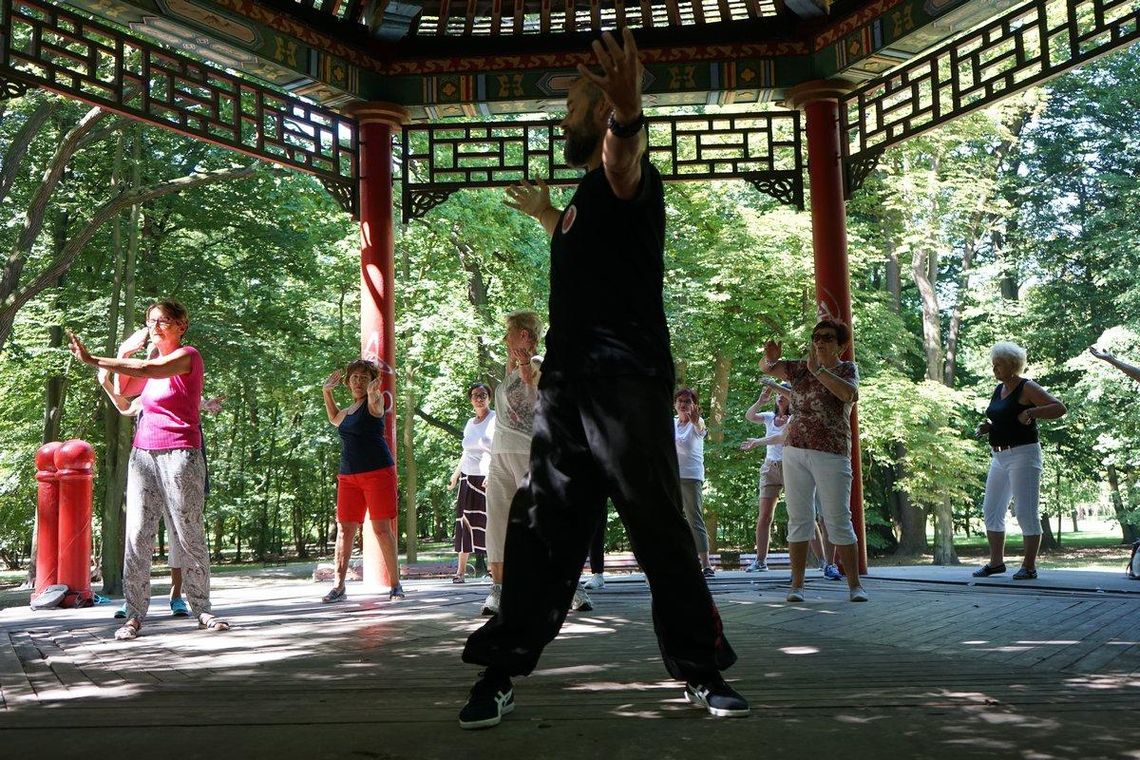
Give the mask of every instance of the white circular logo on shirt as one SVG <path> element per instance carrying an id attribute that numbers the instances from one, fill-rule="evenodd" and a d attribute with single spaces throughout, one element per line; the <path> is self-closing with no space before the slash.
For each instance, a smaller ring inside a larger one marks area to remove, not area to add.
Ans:
<path id="1" fill-rule="evenodd" d="M 561 230 L 564 235 L 568 233 L 576 220 L 577 212 L 576 206 L 572 205 L 567 208 L 562 220 Z"/>

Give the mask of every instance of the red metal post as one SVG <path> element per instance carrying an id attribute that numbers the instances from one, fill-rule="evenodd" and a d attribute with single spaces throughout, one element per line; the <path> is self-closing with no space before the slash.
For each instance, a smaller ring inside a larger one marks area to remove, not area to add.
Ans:
<path id="1" fill-rule="evenodd" d="M 852 313 L 848 264 L 845 203 L 838 98 L 850 87 L 846 83 L 831 81 L 816 81 L 797 86 L 787 93 L 787 103 L 805 111 L 817 305 L 821 316 L 826 315 L 837 317 L 852 326 Z M 857 408 L 852 413 L 852 447 L 851 454 L 853 478 L 850 504 L 852 519 L 860 547 L 860 574 L 867 573 L 866 533 L 863 506 Z M 854 360 L 853 341 L 842 358 Z"/>
<path id="2" fill-rule="evenodd" d="M 55 452 L 55 461 L 59 482 L 59 507 L 58 582 L 70 588 L 61 606 L 70 607 L 88 606 L 92 603 L 91 580 L 93 466 L 95 459 L 94 448 L 83 440 L 68 440 Z"/>
<path id="3" fill-rule="evenodd" d="M 62 442 L 49 442 L 41 447 L 36 453 L 35 460 L 37 470 L 36 477 L 38 485 L 36 543 L 36 568 L 34 592 L 33 596 L 39 595 L 45 588 L 58 583 L 58 540 L 59 500 L 58 477 L 55 464 L 55 452 L 62 446 Z"/>
<path id="4" fill-rule="evenodd" d="M 395 370 L 394 228 L 392 139 L 394 134 L 408 118 L 407 112 L 398 105 L 383 103 L 367 103 L 352 106 L 351 113 L 359 122 L 360 166 L 359 205 L 361 233 L 361 355 L 365 358 L 378 358 Z M 372 530 L 364 529 L 364 579 L 365 583 L 393 585 L 380 558 L 378 541 Z M 395 411 L 387 419 L 385 437 L 394 458 L 396 454 Z M 396 391 L 394 374 L 383 374 L 382 387 L 394 405 Z M 391 500 L 397 500 L 396 483 L 393 479 Z M 392 521 L 393 532 L 398 537 L 398 519 Z"/>

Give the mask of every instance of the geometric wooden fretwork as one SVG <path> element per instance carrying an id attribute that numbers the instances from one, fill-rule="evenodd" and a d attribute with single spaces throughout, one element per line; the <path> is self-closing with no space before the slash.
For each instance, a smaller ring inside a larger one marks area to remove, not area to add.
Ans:
<path id="1" fill-rule="evenodd" d="M 403 220 L 421 217 L 457 190 L 508 186 L 540 179 L 552 185 L 577 184 L 582 172 L 567 165 L 563 159 L 564 139 L 557 121 L 504 122 L 408 125 L 403 128 Z M 751 113 L 647 117 L 649 157 L 666 181 L 690 181 L 716 179 L 742 179 L 784 203 L 803 208 L 803 166 L 799 111 L 767 111 Z"/>
<path id="2" fill-rule="evenodd" d="M 63 10 L 47 0 L 0 0 L 0 75 L 5 79 L 39 87 L 199 139 L 314 175 L 327 184 L 341 188 L 341 197 L 355 199 L 358 176 L 357 121 L 147 42 L 113 28 Z"/>
<path id="3" fill-rule="evenodd" d="M 1031 0 L 842 97 L 841 110 L 845 159 L 861 159 L 864 167 L 874 151 L 880 151 L 939 125 L 1045 81 L 1072 68 L 1140 39 L 1140 3 L 1135 0 Z"/>
<path id="4" fill-rule="evenodd" d="M 0 75 L 0 100 L 23 97 L 26 93 L 27 87 L 25 83 L 4 78 Z"/>
<path id="5" fill-rule="evenodd" d="M 877 147 L 843 159 L 844 198 L 849 200 L 854 192 L 862 187 L 868 175 L 876 168 L 885 148 Z"/>

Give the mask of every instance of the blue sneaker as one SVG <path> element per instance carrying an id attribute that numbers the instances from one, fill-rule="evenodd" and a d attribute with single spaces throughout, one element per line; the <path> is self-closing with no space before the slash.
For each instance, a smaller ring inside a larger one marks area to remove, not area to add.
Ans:
<path id="1" fill-rule="evenodd" d="M 189 617 L 190 611 L 187 604 L 182 597 L 177 597 L 179 598 L 171 599 L 169 604 L 172 616 L 177 617 Z"/>
<path id="2" fill-rule="evenodd" d="M 125 603 L 115 611 L 113 615 L 114 619 L 125 619 L 127 616 L 127 607 Z"/>
<path id="3" fill-rule="evenodd" d="M 835 564 L 828 564 L 824 569 L 823 574 L 826 579 L 836 581 L 844 579 L 846 577 Z"/>

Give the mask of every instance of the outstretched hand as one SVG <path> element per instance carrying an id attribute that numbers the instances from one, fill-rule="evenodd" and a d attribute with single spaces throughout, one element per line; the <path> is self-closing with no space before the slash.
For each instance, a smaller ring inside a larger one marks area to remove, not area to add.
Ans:
<path id="1" fill-rule="evenodd" d="M 628 26 L 622 29 L 622 42 L 620 46 L 611 32 L 605 32 L 600 40 L 595 40 L 591 46 L 603 74 L 597 75 L 583 64 L 577 64 L 579 73 L 594 83 L 604 92 L 614 109 L 614 116 L 620 124 L 631 124 L 642 111 L 642 77 L 643 71 L 634 37 Z"/>
<path id="2" fill-rule="evenodd" d="M 330 391 L 335 389 L 341 382 L 343 374 L 343 370 L 336 370 L 328 376 L 328 377 L 324 382 L 322 388 Z"/>
<path id="3" fill-rule="evenodd" d="M 201 406 L 201 410 L 216 416 L 222 409 L 222 405 L 227 396 L 223 395 L 220 395 L 204 401 Z"/>
<path id="4" fill-rule="evenodd" d="M 85 364 L 94 364 L 95 360 L 81 340 L 74 333 L 69 331 L 69 350 L 76 359 Z"/>
<path id="5" fill-rule="evenodd" d="M 761 439 L 751 438 L 741 443 L 740 450 L 745 451 L 750 451 L 760 446 L 761 444 Z"/>
<path id="6" fill-rule="evenodd" d="M 504 203 L 508 206 L 541 221 L 540 217 L 548 209 L 552 208 L 549 188 L 543 180 L 539 178 L 534 184 L 524 179 L 520 184 L 506 189 Z"/>
<path id="7" fill-rule="evenodd" d="M 149 328 L 143 327 L 136 330 L 121 343 L 118 349 L 120 357 L 129 357 L 145 347 L 149 338 Z"/>
<path id="8" fill-rule="evenodd" d="M 1110 361 L 1115 358 L 1111 352 L 1098 349 L 1094 346 L 1090 346 L 1089 351 L 1093 356 L 1101 360 Z"/>

